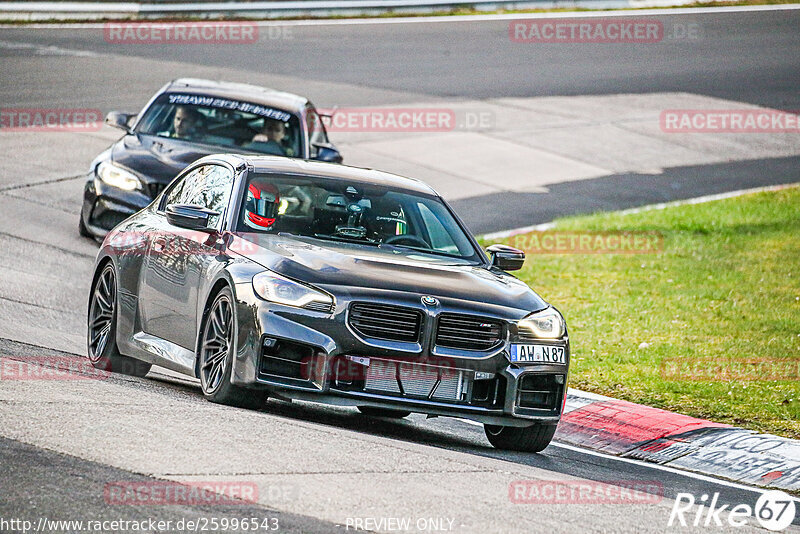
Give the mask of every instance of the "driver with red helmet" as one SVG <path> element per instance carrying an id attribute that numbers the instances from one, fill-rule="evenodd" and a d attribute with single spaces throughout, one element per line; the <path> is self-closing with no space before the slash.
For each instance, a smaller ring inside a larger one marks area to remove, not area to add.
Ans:
<path id="1" fill-rule="evenodd" d="M 279 211 L 280 197 L 278 188 L 267 180 L 255 178 L 249 185 L 245 206 L 244 223 L 251 228 L 263 231 L 268 231 L 272 229 Z"/>

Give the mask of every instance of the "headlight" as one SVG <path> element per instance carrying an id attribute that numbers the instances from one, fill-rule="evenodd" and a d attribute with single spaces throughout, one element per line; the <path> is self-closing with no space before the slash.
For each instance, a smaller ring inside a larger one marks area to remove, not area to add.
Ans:
<path id="1" fill-rule="evenodd" d="M 253 276 L 253 287 L 257 295 L 266 300 L 295 307 L 302 307 L 315 302 L 330 306 L 334 304 L 331 296 L 308 286 L 290 280 L 270 271 L 265 271 Z"/>
<path id="2" fill-rule="evenodd" d="M 106 161 L 99 164 L 97 170 L 98 177 L 105 183 L 111 186 L 128 191 L 136 190 L 141 188 L 141 181 L 132 173 L 117 166 L 110 162 Z"/>
<path id="3" fill-rule="evenodd" d="M 518 322 L 518 329 L 521 334 L 527 333 L 531 334 L 535 337 L 545 339 L 559 339 L 565 334 L 565 322 L 559 312 L 552 308 L 548 308 L 530 315 Z"/>

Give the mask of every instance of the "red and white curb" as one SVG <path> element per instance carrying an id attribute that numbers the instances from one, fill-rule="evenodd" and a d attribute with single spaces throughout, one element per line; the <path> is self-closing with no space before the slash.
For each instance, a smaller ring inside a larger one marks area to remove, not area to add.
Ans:
<path id="1" fill-rule="evenodd" d="M 763 487 L 795 491 L 800 491 L 800 441 L 767 434 L 761 434 L 744 429 L 577 390 L 570 388 L 565 409 L 555 439 L 560 442 L 609 454 L 646 461 Z"/>

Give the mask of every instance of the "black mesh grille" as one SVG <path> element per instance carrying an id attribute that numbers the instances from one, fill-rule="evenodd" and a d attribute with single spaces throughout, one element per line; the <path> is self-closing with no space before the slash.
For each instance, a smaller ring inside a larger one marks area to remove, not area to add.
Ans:
<path id="1" fill-rule="evenodd" d="M 500 345 L 502 338 L 502 324 L 496 320 L 466 315 L 450 314 L 442 314 L 439 319 L 436 337 L 436 345 L 443 347 L 465 350 L 488 350 Z"/>
<path id="2" fill-rule="evenodd" d="M 378 304 L 356 303 L 351 306 L 348 320 L 351 327 L 359 334 L 365 337 L 395 341 L 412 342 L 418 342 L 422 320 L 422 312 L 411 308 Z"/>

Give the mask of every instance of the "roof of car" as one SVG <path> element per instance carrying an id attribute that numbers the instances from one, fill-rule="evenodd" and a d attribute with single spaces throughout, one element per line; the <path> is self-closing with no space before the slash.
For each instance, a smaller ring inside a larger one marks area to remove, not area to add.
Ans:
<path id="1" fill-rule="evenodd" d="M 275 107 L 288 111 L 299 113 L 305 107 L 308 102 L 306 98 L 295 94 L 283 92 L 272 89 L 249 84 L 190 78 L 181 78 L 172 81 L 164 88 L 164 92 L 173 92 L 178 91 L 192 94 L 216 96 L 222 98 L 238 100 L 245 100 L 253 103 Z"/>
<path id="2" fill-rule="evenodd" d="M 265 156 L 230 154 L 222 154 L 213 156 L 206 156 L 210 159 L 222 159 L 237 168 L 242 162 L 253 168 L 254 172 L 259 173 L 291 174 L 317 177 L 336 178 L 346 180 L 353 180 L 364 183 L 387 186 L 400 189 L 404 189 L 426 194 L 438 195 L 433 188 L 422 181 L 373 169 L 350 166 L 339 164 L 305 160 L 275 156 Z"/>

